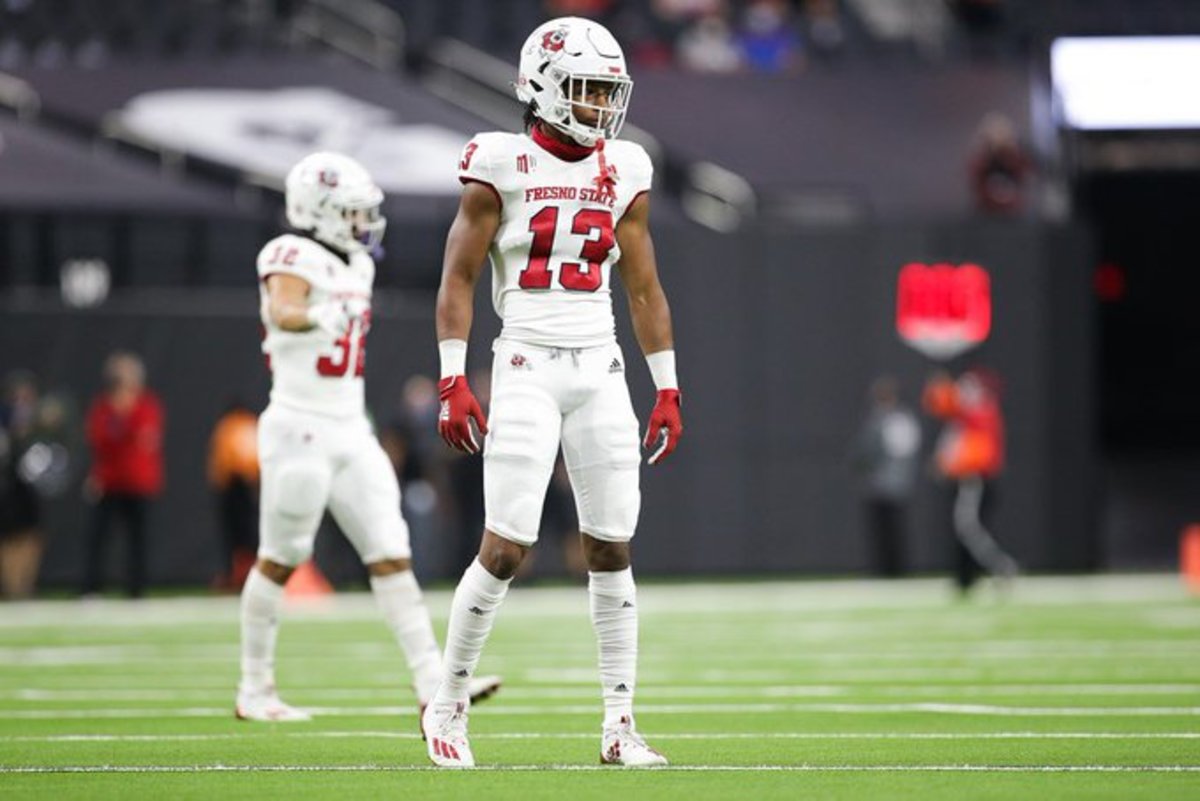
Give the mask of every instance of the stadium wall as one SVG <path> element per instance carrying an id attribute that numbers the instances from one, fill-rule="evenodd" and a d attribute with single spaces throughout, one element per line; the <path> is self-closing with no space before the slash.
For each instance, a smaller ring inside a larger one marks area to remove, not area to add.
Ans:
<path id="1" fill-rule="evenodd" d="M 870 562 L 849 461 L 850 444 L 865 411 L 867 386 L 881 372 L 899 376 L 907 402 L 916 405 L 921 383 L 935 365 L 901 345 L 894 333 L 894 282 L 897 269 L 909 261 L 977 262 L 992 272 L 995 309 L 994 337 L 981 351 L 956 366 L 985 363 L 1003 376 L 1010 466 L 1000 482 L 995 532 L 1029 570 L 1083 570 L 1098 567 L 1094 435 L 1093 330 L 1087 231 L 1019 221 L 899 225 L 806 230 L 762 227 L 721 235 L 683 224 L 659 227 L 655 239 L 675 321 L 687 432 L 680 450 L 667 466 L 643 471 L 644 512 L 635 546 L 640 574 L 859 573 Z M 220 541 L 204 472 L 209 431 L 226 402 L 236 394 L 261 407 L 269 384 L 258 348 L 257 295 L 247 288 L 125 292 L 93 310 L 66 310 L 56 302 L 22 300 L 20 292 L 0 297 L 0 369 L 34 368 L 47 386 L 71 389 L 82 406 L 98 386 L 100 361 L 114 347 L 134 348 L 145 356 L 151 383 L 167 404 L 167 491 L 152 513 L 152 578 L 159 584 L 204 584 L 216 570 Z M 402 384 L 409 374 L 436 370 L 431 294 L 393 293 L 379 305 L 370 341 L 368 399 L 377 418 L 386 421 L 398 404 Z M 944 491 L 926 480 L 914 504 L 906 559 L 913 570 L 928 572 L 949 566 L 949 514 Z M 74 492 L 50 504 L 51 539 L 43 572 L 46 585 L 71 586 L 81 573 L 83 504 Z M 617 289 L 616 304 L 635 405 L 643 421 L 653 396 Z M 449 576 L 447 535 L 418 526 L 417 555 L 426 578 Z M 486 289 L 479 291 L 472 361 L 485 366 L 497 326 Z M 337 581 L 362 577 L 344 546 L 322 544 L 317 554 Z M 926 422 L 926 451 L 937 430 Z M 111 555 L 117 572 L 120 542 Z"/>

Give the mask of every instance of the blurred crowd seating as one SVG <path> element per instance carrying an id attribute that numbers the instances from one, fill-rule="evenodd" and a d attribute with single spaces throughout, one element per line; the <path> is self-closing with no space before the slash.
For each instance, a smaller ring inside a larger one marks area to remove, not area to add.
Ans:
<path id="1" fill-rule="evenodd" d="M 154 0 L 0 0 L 0 69 L 25 64 L 48 66 L 70 63 L 97 68 L 113 58 L 131 57 L 154 58 L 275 50 L 287 46 L 278 21 L 290 12 L 290 3 L 240 0 L 175 0 L 167 3 Z"/>
<path id="2" fill-rule="evenodd" d="M 46 66 L 69 63 L 95 67 L 115 58 L 169 58 L 240 53 L 265 53 L 310 46 L 308 37 L 294 35 L 294 20 L 313 5 L 344 11 L 369 6 L 390 8 L 402 18 L 410 66 L 418 66 L 422 52 L 439 38 L 452 37 L 511 61 L 529 31 L 548 16 L 574 14 L 597 18 L 612 28 L 640 68 L 676 66 L 708 72 L 757 71 L 797 73 L 810 64 L 849 58 L 873 60 L 898 54 L 938 60 L 979 56 L 1021 56 L 1055 35 L 1157 35 L 1200 31 L 1200 3 L 1177 0 L 805 0 L 415 0 L 172 0 L 106 0 L 0 0 L 0 69 L 31 63 Z"/>

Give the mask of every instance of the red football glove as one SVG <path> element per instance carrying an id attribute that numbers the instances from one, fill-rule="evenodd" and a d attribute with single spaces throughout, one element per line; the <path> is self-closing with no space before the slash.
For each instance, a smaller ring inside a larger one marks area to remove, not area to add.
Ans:
<path id="1" fill-rule="evenodd" d="M 486 435 L 488 431 L 485 417 L 479 404 L 469 387 L 465 375 L 457 375 L 444 378 L 439 381 L 439 396 L 441 402 L 438 423 L 439 434 L 450 447 L 472 454 L 479 453 L 480 445 L 470 424 L 473 418 L 480 435 Z"/>
<path id="2" fill-rule="evenodd" d="M 681 413 L 681 395 L 678 389 L 658 390 L 655 406 L 651 414 L 643 447 L 655 450 L 647 461 L 652 465 L 659 463 L 674 451 L 683 432 Z"/>

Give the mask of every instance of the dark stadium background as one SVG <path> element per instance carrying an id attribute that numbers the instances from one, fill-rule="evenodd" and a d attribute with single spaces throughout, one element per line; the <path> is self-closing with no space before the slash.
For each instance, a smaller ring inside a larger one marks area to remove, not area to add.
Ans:
<path id="1" fill-rule="evenodd" d="M 386 109 L 398 125 L 437 126 L 466 138 L 477 130 L 519 127 L 520 110 L 507 92 L 522 37 L 549 14 L 571 7 L 594 9 L 625 43 L 636 84 L 629 121 L 655 158 L 654 236 L 675 322 L 688 434 L 672 463 L 643 473 L 645 505 L 636 550 L 641 574 L 855 574 L 869 563 L 847 454 L 873 377 L 898 374 L 911 404 L 932 364 L 900 343 L 893 329 L 896 271 L 907 262 L 976 262 L 991 271 L 995 308 L 993 339 L 962 364 L 983 360 L 1003 377 L 1010 463 L 1001 483 L 996 534 L 1031 572 L 1168 568 L 1176 564 L 1179 531 L 1200 513 L 1200 375 L 1195 366 L 1200 258 L 1200 133 L 1190 130 L 1079 132 L 1060 124 L 1049 80 L 1049 43 L 1061 36 L 1200 33 L 1200 4 L 1178 0 L 962 0 L 934 5 L 940 24 L 922 28 L 913 3 L 882 0 L 911 26 L 882 26 L 863 0 L 833 3 L 843 39 L 828 49 L 806 42 L 803 66 L 779 74 L 686 70 L 671 52 L 676 30 L 659 2 L 224 0 L 2 0 L 0 15 L 0 373 L 23 367 L 82 409 L 98 387 L 103 356 L 117 347 L 139 351 L 167 408 L 167 491 L 152 512 L 152 577 L 159 586 L 204 584 L 216 569 L 219 535 L 204 469 L 209 432 L 231 395 L 263 407 L 268 383 L 259 350 L 254 255 L 281 224 L 278 177 L 140 136 L 119 114 L 139 94 L 166 89 L 272 90 L 316 86 Z M 389 231 L 368 365 L 368 398 L 378 420 L 392 414 L 407 376 L 437 369 L 432 305 L 454 194 L 389 193 Z M 967 171 L 977 125 L 992 110 L 1011 118 L 1036 165 L 1026 209 L 998 218 L 974 210 Z M 43 588 L 71 588 L 81 575 L 83 506 L 78 488 L 87 453 L 79 447 L 70 490 L 49 503 Z M 927 481 L 916 502 L 907 562 L 920 573 L 947 569 L 950 554 L 938 490 Z M 63 276 L 91 264 L 111 276 L 104 302 L 79 306 L 64 301 Z M 241 131 L 253 150 L 327 139 L 289 123 Z M 471 362 L 485 365 L 497 326 L 486 291 L 479 292 Z M 444 531 L 417 542 L 425 577 L 450 577 Z M 357 569 L 336 542 L 321 551 L 331 578 L 352 581 Z M 630 359 L 635 404 L 644 417 L 653 394 L 640 359 Z M 619 291 L 614 296 L 627 354 L 635 350 Z M 810 3 L 794 3 L 795 24 L 808 33 Z"/>

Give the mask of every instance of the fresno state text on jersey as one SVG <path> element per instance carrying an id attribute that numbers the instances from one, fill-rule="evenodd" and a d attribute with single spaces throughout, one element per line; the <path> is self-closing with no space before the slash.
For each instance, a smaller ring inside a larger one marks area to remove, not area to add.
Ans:
<path id="1" fill-rule="evenodd" d="M 460 181 L 484 183 L 495 191 L 502 205 L 500 226 L 489 250 L 493 271 L 493 304 L 503 323 L 502 338 L 545 346 L 590 347 L 615 341 L 615 324 L 612 310 L 610 272 L 621 257 L 614 230 L 630 204 L 651 186 L 653 167 L 645 151 L 635 143 L 615 139 L 575 162 L 549 152 L 527 135 L 494 132 L 478 134 L 465 148 L 459 164 Z"/>
<path id="2" fill-rule="evenodd" d="M 265 245 L 257 259 L 260 293 L 260 314 L 265 333 L 262 347 L 272 371 L 271 403 L 325 415 L 343 417 L 364 413 L 364 367 L 366 338 L 370 324 L 370 306 L 375 268 L 372 258 L 364 252 L 353 253 L 346 260 L 312 239 L 287 233 L 274 239 Z M 359 312 L 342 335 L 338 336 L 318 327 L 304 332 L 284 331 L 271 323 L 266 279 L 273 274 L 295 275 L 309 283 L 309 305 L 332 301 L 345 302 Z"/>

